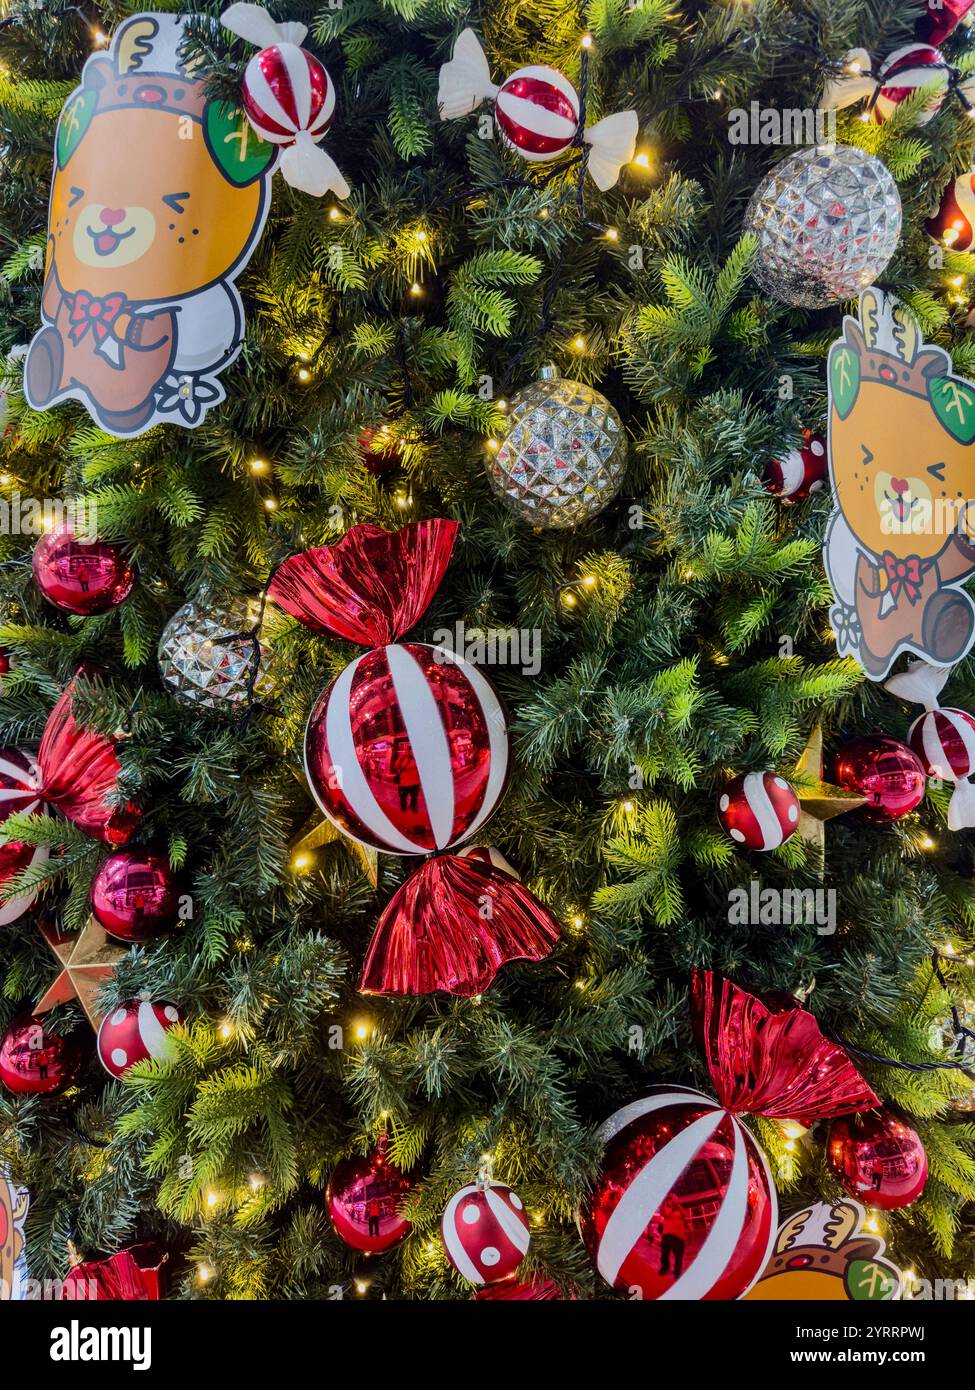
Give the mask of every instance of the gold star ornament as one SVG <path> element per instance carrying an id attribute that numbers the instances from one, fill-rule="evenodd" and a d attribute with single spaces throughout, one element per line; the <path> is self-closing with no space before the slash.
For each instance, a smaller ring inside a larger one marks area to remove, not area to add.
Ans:
<path id="1" fill-rule="evenodd" d="M 90 917 L 81 933 L 59 931 L 55 926 L 44 922 L 39 926 L 40 933 L 62 967 L 60 973 L 34 1009 L 35 1014 L 43 1014 L 57 1005 L 76 999 L 96 1032 L 104 1016 L 97 1003 L 99 991 L 111 978 L 119 961 L 126 955 L 126 949 L 112 942 L 94 917 Z"/>
<path id="2" fill-rule="evenodd" d="M 344 834 L 326 817 L 318 818 L 313 816 L 303 827 L 290 845 L 292 867 L 299 871 L 312 867 L 314 851 L 330 843 L 337 842 L 341 844 L 358 859 L 363 873 L 374 888 L 378 885 L 378 852 Z"/>
<path id="3" fill-rule="evenodd" d="M 797 833 L 807 842 L 818 846 L 821 853 L 825 855 L 825 821 L 866 804 L 867 797 L 823 781 L 823 735 L 821 725 L 815 725 L 811 732 L 803 752 L 795 768 L 795 790 L 800 802 L 801 810 Z"/>

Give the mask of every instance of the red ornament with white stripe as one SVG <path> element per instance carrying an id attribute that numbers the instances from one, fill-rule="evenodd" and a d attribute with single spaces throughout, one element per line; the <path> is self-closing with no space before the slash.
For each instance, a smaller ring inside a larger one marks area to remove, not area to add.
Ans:
<path id="1" fill-rule="evenodd" d="M 969 777 L 975 770 L 975 719 L 963 710 L 947 707 L 938 707 L 919 716 L 909 728 L 907 742 L 924 767 L 926 776 L 951 781 Z"/>
<path id="2" fill-rule="evenodd" d="M 580 111 L 578 95 L 569 80 L 557 69 L 543 65 L 529 65 L 518 69 L 505 80 L 496 96 L 495 117 L 502 139 L 528 161 L 543 162 L 554 158 L 569 148 L 578 130 Z"/>
<path id="3" fill-rule="evenodd" d="M 501 703 L 481 671 L 445 649 L 405 642 L 376 648 L 353 661 L 318 699 L 309 718 L 305 740 L 305 775 L 323 813 L 346 834 L 376 849 L 407 855 L 423 855 L 455 845 L 471 837 L 491 815 L 505 788 L 509 759 L 508 737 Z"/>
<path id="4" fill-rule="evenodd" d="M 10 815 L 25 813 L 43 813 L 44 807 L 39 797 L 40 775 L 36 760 L 29 752 L 15 748 L 0 749 L 0 827 Z M 29 867 L 44 863 L 50 854 L 47 846 L 32 846 L 24 842 L 12 841 L 0 846 L 0 893 L 8 882 Z M 0 902 L 0 926 L 14 922 L 30 908 L 37 896 L 36 891 L 20 895 Z"/>
<path id="5" fill-rule="evenodd" d="M 969 251 L 975 239 L 975 173 L 968 171 L 957 177 L 946 189 L 937 213 L 926 221 L 925 226 L 929 235 L 954 251 Z"/>
<path id="6" fill-rule="evenodd" d="M 447 1258 L 460 1275 L 474 1285 L 496 1284 L 511 1278 L 515 1275 L 529 1247 L 530 1231 L 522 1201 L 512 1189 L 500 1183 L 491 1182 L 486 1184 L 475 1183 L 463 1188 L 452 1197 L 443 1214 L 441 1232 Z"/>
<path id="7" fill-rule="evenodd" d="M 777 1227 L 777 1196 L 767 1160 L 745 1125 L 717 1101 L 695 1091 L 678 1087 L 660 1087 L 642 1099 L 617 1111 L 602 1128 L 605 1147 L 601 1173 L 580 1217 L 581 1236 L 605 1281 L 619 1291 L 643 1299 L 733 1301 L 745 1293 L 760 1275 L 770 1254 Z"/>
<path id="8" fill-rule="evenodd" d="M 767 466 L 766 475 L 769 491 L 789 502 L 804 500 L 812 493 L 821 490 L 828 473 L 826 446 L 822 436 L 806 429 L 801 447 L 792 449 L 781 459 L 772 460 Z"/>
<path id="9" fill-rule="evenodd" d="M 896 111 L 898 106 L 922 88 L 930 89 L 929 97 L 916 117 L 916 124 L 926 124 L 940 111 L 948 91 L 948 69 L 943 55 L 937 48 L 924 44 L 911 44 L 897 50 L 888 57 L 878 73 L 878 90 L 869 111 L 874 123 L 883 123 Z"/>
<path id="10" fill-rule="evenodd" d="M 729 782 L 719 798 L 718 811 L 720 823 L 733 840 L 749 849 L 767 851 L 777 848 L 792 836 L 799 824 L 800 806 L 797 794 L 785 779 L 771 772 L 742 774 Z"/>
<path id="11" fill-rule="evenodd" d="M 131 999 L 123 1002 L 105 1016 L 97 1034 L 97 1050 L 99 1058 L 106 1069 L 115 1078 L 121 1077 L 134 1063 L 149 1059 L 164 1060 L 169 1052 L 168 1031 L 183 1020 L 183 1014 L 175 1005 L 165 1002 L 154 1002 L 142 999 Z"/>

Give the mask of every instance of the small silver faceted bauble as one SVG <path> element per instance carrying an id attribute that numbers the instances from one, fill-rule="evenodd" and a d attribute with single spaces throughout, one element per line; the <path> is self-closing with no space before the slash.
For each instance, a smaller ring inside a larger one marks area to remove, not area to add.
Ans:
<path id="1" fill-rule="evenodd" d="M 819 308 L 853 298 L 882 274 L 897 247 L 902 223 L 901 200 L 893 178 L 881 160 L 852 145 L 823 145 L 801 149 L 778 162 L 750 198 L 743 227 L 757 236 L 760 248 L 751 273 L 761 289 L 774 298 L 796 307 Z"/>
<path id="2" fill-rule="evenodd" d="M 516 394 L 509 405 L 510 425 L 497 451 L 488 456 L 486 467 L 493 490 L 532 526 L 548 528 L 569 528 L 579 525 L 598 513 L 613 499 L 622 485 L 626 460 L 626 437 L 620 417 L 609 401 L 590 386 L 559 376 L 554 367 L 543 367 L 538 380 Z"/>
<path id="3" fill-rule="evenodd" d="M 188 703 L 209 707 L 243 702 L 247 699 L 250 679 L 256 658 L 259 667 L 253 691 L 257 697 L 268 692 L 270 683 L 262 664 L 267 655 L 264 647 L 257 649 L 247 635 L 253 631 L 258 621 L 260 610 L 259 601 L 240 598 L 221 604 L 188 602 L 175 613 L 163 630 L 158 649 L 159 670 L 163 680 L 177 698 Z"/>

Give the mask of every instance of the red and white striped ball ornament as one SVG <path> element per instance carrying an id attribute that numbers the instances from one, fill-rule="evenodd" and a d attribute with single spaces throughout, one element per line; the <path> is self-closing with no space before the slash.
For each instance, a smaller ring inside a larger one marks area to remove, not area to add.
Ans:
<path id="1" fill-rule="evenodd" d="M 41 780 L 37 762 L 30 752 L 15 748 L 0 749 L 0 826 L 13 814 L 43 812 L 44 808 L 39 795 Z M 49 855 L 48 847 L 30 845 L 24 842 L 12 841 L 0 846 L 0 891 L 11 880 L 29 867 L 46 862 Z M 37 896 L 36 891 L 18 895 L 0 902 L 0 926 L 16 921 L 31 907 Z"/>
<path id="2" fill-rule="evenodd" d="M 678 1086 L 660 1087 L 612 1115 L 601 1131 L 604 1148 L 600 1172 L 580 1212 L 579 1229 L 586 1246 L 605 1282 L 632 1298 L 670 1300 L 732 1300 L 741 1297 L 761 1274 L 772 1248 L 777 1226 L 777 1195 L 767 1159 L 740 1117 L 750 1114 L 805 1123 L 869 1106 L 873 1094 L 841 1048 L 824 1038 L 813 1016 L 792 1002 L 778 1010 L 710 972 L 694 972 L 692 1012 L 716 1096 Z"/>
<path id="3" fill-rule="evenodd" d="M 785 779 L 771 772 L 743 774 L 728 783 L 718 800 L 718 813 L 721 824 L 732 839 L 747 848 L 762 851 L 775 849 L 789 839 L 798 827 L 801 807 L 797 794 Z"/>
<path id="4" fill-rule="evenodd" d="M 336 103 L 335 86 L 321 62 L 301 46 L 307 34 L 307 25 L 295 22 L 276 24 L 262 7 L 251 3 L 234 3 L 221 15 L 222 22 L 230 31 L 259 46 L 261 51 L 249 60 L 242 82 L 242 104 L 253 129 L 264 141 L 284 147 L 279 167 L 288 184 L 317 197 L 330 191 L 340 198 L 349 196 L 349 186 L 331 158 L 319 145 L 332 122 Z"/>
<path id="5" fill-rule="evenodd" d="M 788 451 L 782 459 L 772 460 L 767 466 L 766 477 L 770 491 L 788 502 L 797 502 L 822 489 L 828 473 L 828 461 L 825 441 L 822 436 L 806 429 L 801 446 Z"/>
<path id="6" fill-rule="evenodd" d="M 898 49 L 887 58 L 878 74 L 878 90 L 870 108 L 871 119 L 876 123 L 883 123 L 897 110 L 898 106 L 922 88 L 930 88 L 930 94 L 916 118 L 916 123 L 922 125 L 930 122 L 942 107 L 948 90 L 948 66 L 940 50 L 929 45 L 914 43 Z"/>
<path id="7" fill-rule="evenodd" d="M 929 235 L 951 249 L 964 252 L 970 250 L 975 240 L 975 173 L 969 170 L 955 179 L 946 189 L 937 212 L 924 224 Z"/>
<path id="8" fill-rule="evenodd" d="M 495 121 L 503 142 L 529 162 L 545 162 L 558 157 L 578 141 L 580 118 L 580 99 L 572 84 L 558 69 L 545 65 L 528 65 L 517 69 L 499 87 L 492 82 L 486 56 L 474 32 L 467 27 L 458 37 L 451 60 L 441 67 L 438 99 L 441 118 L 448 121 L 469 114 L 487 98 L 495 101 Z M 587 171 L 603 192 L 616 185 L 622 166 L 633 158 L 639 122 L 635 110 L 610 115 L 582 132 L 583 143 L 589 146 Z"/>
<path id="9" fill-rule="evenodd" d="M 530 1244 L 530 1229 L 522 1201 L 510 1187 L 496 1182 L 477 1182 L 460 1189 L 450 1200 L 442 1216 L 441 1231 L 446 1257 L 461 1276 L 474 1285 L 498 1284 L 515 1276 Z"/>
<path id="10" fill-rule="evenodd" d="M 922 764 L 926 776 L 957 784 L 949 802 L 947 820 L 949 829 L 956 830 L 975 826 L 975 788 L 970 779 L 975 770 L 975 719 L 965 711 L 939 705 L 938 697 L 950 673 L 950 668 L 938 668 L 919 660 L 884 684 L 888 691 L 910 702 L 924 705 L 926 711 L 911 724 L 907 738 L 909 745 Z"/>
<path id="11" fill-rule="evenodd" d="M 97 1037 L 97 1050 L 99 1058 L 106 1070 L 114 1077 L 121 1077 L 135 1063 L 148 1059 L 164 1060 L 170 1051 L 169 1030 L 183 1020 L 183 1014 L 175 1005 L 165 1002 L 154 1002 L 144 999 L 132 999 L 121 1003 L 107 1014 L 100 1025 Z"/>

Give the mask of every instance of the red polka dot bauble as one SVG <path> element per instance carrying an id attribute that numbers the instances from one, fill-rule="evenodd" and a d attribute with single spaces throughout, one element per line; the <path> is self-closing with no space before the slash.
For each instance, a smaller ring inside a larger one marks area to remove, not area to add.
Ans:
<path id="1" fill-rule="evenodd" d="M 812 493 L 821 490 L 828 474 L 828 462 L 825 441 L 822 436 L 806 431 L 801 445 L 785 454 L 783 458 L 771 461 L 765 471 L 769 490 L 786 501 L 793 502 L 804 500 Z"/>
<path id="2" fill-rule="evenodd" d="M 337 1164 L 331 1175 L 326 1194 L 326 1206 L 334 1231 L 347 1246 L 367 1254 L 380 1254 L 402 1241 L 412 1229 L 411 1222 L 399 1214 L 399 1203 L 415 1189 L 416 1180 L 396 1167 L 388 1158 L 385 1144 L 380 1143 L 370 1156 L 346 1159 Z"/>
<path id="3" fill-rule="evenodd" d="M 32 559 L 32 571 L 35 582 L 46 600 L 57 608 L 76 614 L 87 615 L 101 614 L 118 605 L 129 595 L 135 582 L 135 572 L 119 545 L 105 541 L 86 541 L 76 537 L 69 528 L 60 528 L 41 537 L 35 546 Z"/>
<path id="4" fill-rule="evenodd" d="M 948 86 L 948 72 L 944 57 L 938 48 L 924 44 L 911 44 L 897 50 L 888 57 L 878 73 L 879 88 L 871 108 L 872 120 L 882 124 L 896 111 L 899 105 L 917 92 L 921 87 L 930 89 L 930 96 L 915 119 L 917 124 L 926 124 L 939 112 L 944 102 Z"/>
<path id="5" fill-rule="evenodd" d="M 880 824 L 892 823 L 911 813 L 923 799 L 926 783 L 925 772 L 918 757 L 909 746 L 897 739 L 886 735 L 874 734 L 855 739 L 845 746 L 835 759 L 833 777 L 837 785 L 867 797 L 862 813 L 867 819 Z"/>
<path id="6" fill-rule="evenodd" d="M 508 739 L 502 707 L 492 687 L 477 668 L 441 648 L 406 642 L 377 648 L 354 660 L 321 696 L 312 710 L 305 737 L 305 764 L 309 784 L 323 812 L 348 835 L 374 848 L 399 854 L 422 855 L 454 845 L 474 834 L 492 813 L 505 788 L 509 758 Z"/>
<path id="7" fill-rule="evenodd" d="M 515 1275 L 528 1249 L 530 1238 L 529 1224 L 520 1197 L 507 1186 L 494 1182 L 484 1185 L 475 1183 L 463 1188 L 452 1197 L 444 1212 L 441 1225 L 442 1238 L 448 1260 L 461 1276 L 474 1285 L 496 1284 L 511 1278 Z"/>
<path id="8" fill-rule="evenodd" d="M 730 781 L 718 799 L 718 815 L 722 826 L 733 840 L 747 848 L 762 851 L 772 850 L 787 841 L 798 827 L 801 807 L 795 791 L 785 779 L 771 772 L 745 774 Z"/>
<path id="9" fill-rule="evenodd" d="M 57 1094 L 77 1082 L 85 1056 L 80 1036 L 76 1033 L 65 1036 L 50 1029 L 44 1017 L 28 1016 L 13 1020 L 0 1044 L 0 1082 L 8 1090 L 16 1094 L 35 1095 Z"/>
<path id="10" fill-rule="evenodd" d="M 285 43 L 266 48 L 250 59 L 245 70 L 242 86 L 244 108 L 254 128 L 263 139 L 275 144 L 292 144 L 300 131 L 307 131 L 316 140 L 326 133 L 333 119 L 336 101 L 334 86 L 320 61 L 304 49 L 294 44 Z"/>
<path id="11" fill-rule="evenodd" d="M 102 863 L 92 883 L 90 897 L 93 914 L 111 937 L 128 942 L 149 940 L 158 932 L 176 921 L 179 905 L 176 877 L 165 854 L 146 850 L 123 850 L 112 854 Z"/>
<path id="12" fill-rule="evenodd" d="M 102 1021 L 97 1038 L 98 1056 L 106 1070 L 114 1077 L 121 1077 L 133 1064 L 147 1059 L 164 1060 L 168 1054 L 170 1045 L 167 1036 L 170 1029 L 184 1020 L 181 1011 L 171 1003 L 135 999 L 125 1001 L 110 1011 Z"/>
<path id="13" fill-rule="evenodd" d="M 928 234 L 952 250 L 969 251 L 975 239 L 975 174 L 967 171 L 955 179 L 946 189 L 937 212 L 925 222 Z"/>
<path id="14" fill-rule="evenodd" d="M 767 1160 L 746 1127 L 717 1101 L 695 1091 L 664 1087 L 615 1113 L 602 1129 L 605 1147 L 601 1172 L 579 1219 L 583 1239 L 604 1280 L 620 1292 L 643 1299 L 732 1300 L 742 1296 L 761 1273 L 771 1251 L 777 1225 L 777 1197 Z"/>
<path id="15" fill-rule="evenodd" d="M 847 1193 L 867 1206 L 888 1210 L 906 1207 L 919 1198 L 924 1190 L 928 1173 L 927 1156 L 921 1139 L 912 1127 L 891 1111 L 883 1109 L 858 1116 L 847 1116 L 831 1121 L 826 1150 L 829 1166 Z"/>
<path id="16" fill-rule="evenodd" d="M 0 749 L 0 828 L 9 816 L 15 814 L 40 812 L 44 809 L 39 798 L 40 776 L 36 760 L 29 752 L 15 748 Z M 13 841 L 0 845 L 0 889 L 28 867 L 44 863 L 49 855 L 48 847 L 30 845 L 24 842 Z M 15 921 L 31 907 L 37 896 L 36 892 L 29 892 L 0 902 L 0 926 Z"/>

